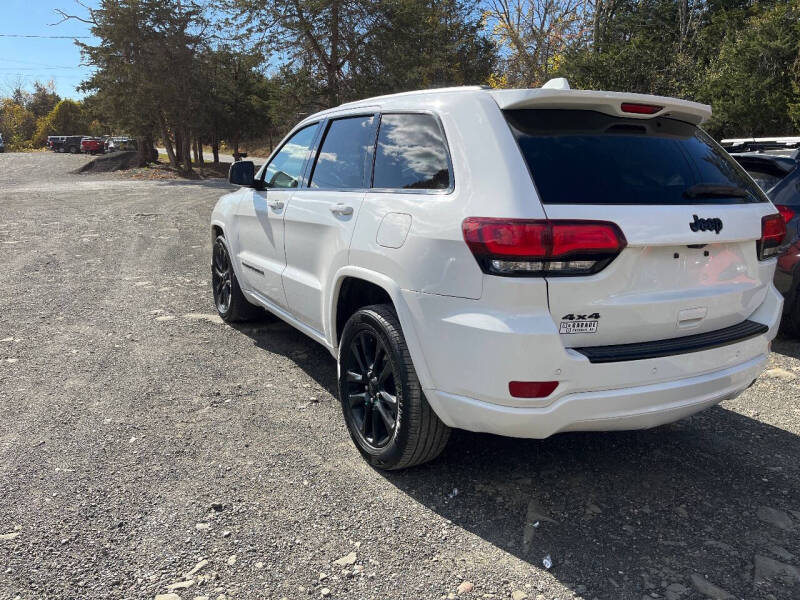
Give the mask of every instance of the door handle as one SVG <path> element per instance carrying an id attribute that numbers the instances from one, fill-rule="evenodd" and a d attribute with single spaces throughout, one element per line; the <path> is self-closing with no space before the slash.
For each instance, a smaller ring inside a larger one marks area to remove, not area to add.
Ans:
<path id="1" fill-rule="evenodd" d="M 284 202 L 281 200 L 273 200 L 267 202 L 267 205 L 274 210 L 281 210 L 284 206 Z"/>
<path id="2" fill-rule="evenodd" d="M 336 215 L 344 216 L 353 214 L 353 207 L 346 205 L 342 203 L 338 203 L 330 207 L 331 212 Z"/>

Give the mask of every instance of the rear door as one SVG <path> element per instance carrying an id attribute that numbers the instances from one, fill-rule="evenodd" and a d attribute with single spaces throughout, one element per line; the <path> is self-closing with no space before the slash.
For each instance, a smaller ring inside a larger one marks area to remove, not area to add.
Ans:
<path id="1" fill-rule="evenodd" d="M 548 220 L 606 220 L 618 225 L 628 243 L 618 256 L 600 272 L 584 276 L 547 276 L 550 310 L 566 347 L 630 343 L 665 339 L 720 329 L 743 322 L 762 302 L 772 278 L 774 261 L 759 261 L 755 244 L 761 236 L 761 217 L 776 211 L 738 164 L 702 131 L 689 123 L 664 117 L 630 119 L 587 110 L 524 109 L 504 111 L 528 165 Z"/>
<path id="2" fill-rule="evenodd" d="M 358 212 L 365 195 L 366 182 L 375 140 L 377 117 L 373 114 L 340 117 L 328 122 L 311 171 L 309 185 L 294 192 L 285 214 L 286 268 L 283 273 L 283 281 L 288 307 L 299 320 L 322 334 L 325 330 L 323 298 L 323 289 L 338 269 L 348 264 L 348 252 Z"/>

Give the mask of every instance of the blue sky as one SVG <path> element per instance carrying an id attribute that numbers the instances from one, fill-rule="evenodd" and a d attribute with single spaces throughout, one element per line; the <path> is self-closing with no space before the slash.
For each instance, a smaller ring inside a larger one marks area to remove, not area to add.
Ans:
<path id="1" fill-rule="evenodd" d="M 49 26 L 60 19 L 53 10 L 59 8 L 74 14 L 85 15 L 86 11 L 73 0 L 0 0 L 0 96 L 7 95 L 20 81 L 30 90 L 34 81 L 54 81 L 58 93 L 63 97 L 79 98 L 84 96 L 74 88 L 91 73 L 90 68 L 80 65 L 81 59 L 79 50 L 70 39 L 26 38 L 4 37 L 2 35 L 86 36 L 90 35 L 88 24 L 71 21 L 55 26 Z M 98 0 L 82 0 L 85 5 L 94 6 L 98 5 Z"/>

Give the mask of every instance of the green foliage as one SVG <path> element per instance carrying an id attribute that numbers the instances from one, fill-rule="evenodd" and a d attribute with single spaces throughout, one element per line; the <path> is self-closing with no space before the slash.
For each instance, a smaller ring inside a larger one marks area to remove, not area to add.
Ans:
<path id="1" fill-rule="evenodd" d="M 54 135 L 82 135 L 88 132 L 90 121 L 81 104 L 70 99 L 66 99 L 59 102 L 50 113 L 37 121 L 35 133 L 33 137 L 33 144 L 40 147 L 45 145 L 47 136 Z"/>
<path id="2" fill-rule="evenodd" d="M 35 115 L 24 107 L 13 100 L 8 98 L 0 101 L 0 131 L 9 150 L 20 150 L 28 148 L 36 126 Z"/>
<path id="3" fill-rule="evenodd" d="M 46 83 L 42 83 L 38 81 L 34 82 L 34 91 L 28 97 L 26 108 L 33 113 L 37 119 L 43 117 L 51 112 L 62 98 L 55 92 L 55 85 L 52 80 Z"/>
<path id="4" fill-rule="evenodd" d="M 714 116 L 708 126 L 709 130 L 719 135 L 758 136 L 791 134 L 793 130 L 788 107 L 797 102 L 798 92 L 793 87 L 791 66 L 797 59 L 800 48 L 800 2 L 780 4 L 768 8 L 756 7 L 740 29 L 728 32 L 720 45 L 718 55 L 711 60 L 698 86 L 698 98 L 713 104 Z"/>
<path id="5" fill-rule="evenodd" d="M 432 2 L 421 0 L 403 0 L 383 4 L 374 35 L 364 42 L 364 48 L 351 60 L 351 69 L 343 85 L 347 97 L 352 99 L 373 95 L 424 88 L 463 85 L 485 84 L 495 67 L 497 59 L 496 49 L 483 30 L 483 25 L 472 3 L 455 0 Z"/>
<path id="6" fill-rule="evenodd" d="M 798 68 L 792 69 L 800 54 L 800 0 L 782 0 L 751 3 L 737 0 L 693 4 L 672 0 L 617 1 L 599 0 L 591 35 L 582 43 L 570 48 L 562 72 L 575 87 L 649 93 L 687 98 L 711 104 L 714 115 L 706 127 L 714 136 L 755 136 L 792 134 L 800 123 Z"/>

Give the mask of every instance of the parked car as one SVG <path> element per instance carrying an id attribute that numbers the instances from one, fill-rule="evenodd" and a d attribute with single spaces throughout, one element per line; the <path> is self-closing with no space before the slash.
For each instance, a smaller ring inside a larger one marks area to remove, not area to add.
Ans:
<path id="1" fill-rule="evenodd" d="M 554 80 L 540 89 L 496 90 L 472 87 L 413 92 L 360 100 L 312 115 L 298 124 L 257 172 L 251 161 L 233 162 L 228 180 L 242 188 L 220 198 L 211 215 L 213 300 L 221 317 L 229 323 L 254 318 L 263 307 L 326 347 L 338 362 L 338 388 L 345 422 L 356 446 L 372 465 L 389 470 L 429 461 L 442 451 L 452 428 L 539 439 L 559 432 L 648 428 L 671 422 L 738 395 L 761 374 L 780 320 L 783 299 L 770 283 L 786 230 L 783 218 L 745 171 L 698 126 L 711 116 L 710 106 L 671 98 L 636 94 L 570 90 L 565 80 Z"/>
<path id="2" fill-rule="evenodd" d="M 48 139 L 49 144 L 52 151 L 62 153 L 68 152 L 74 154 L 80 153 L 81 149 L 81 143 L 84 136 L 49 136 Z"/>
<path id="3" fill-rule="evenodd" d="M 62 144 L 66 136 L 47 136 L 47 147 L 52 151 L 57 152 L 57 145 Z"/>
<path id="4" fill-rule="evenodd" d="M 785 298 L 783 324 L 785 330 L 796 337 L 800 335 L 800 150 L 791 148 L 793 144 L 800 147 L 800 138 L 761 138 L 761 142 L 751 142 L 746 144 L 747 152 L 735 152 L 731 154 L 764 191 L 787 221 L 787 241 L 786 248 L 778 258 L 774 279 L 774 284 Z"/>
<path id="5" fill-rule="evenodd" d="M 119 136 L 115 136 L 107 139 L 105 146 L 107 152 L 124 151 L 137 151 L 137 144 L 136 140 L 128 137 Z"/>
<path id="6" fill-rule="evenodd" d="M 2 134 L 0 134 L 0 153 L 6 152 L 5 151 L 5 143 L 3 139 Z"/>
<path id="7" fill-rule="evenodd" d="M 105 146 L 103 141 L 101 138 L 93 137 L 84 137 L 81 141 L 81 152 L 93 155 L 105 153 Z"/>

